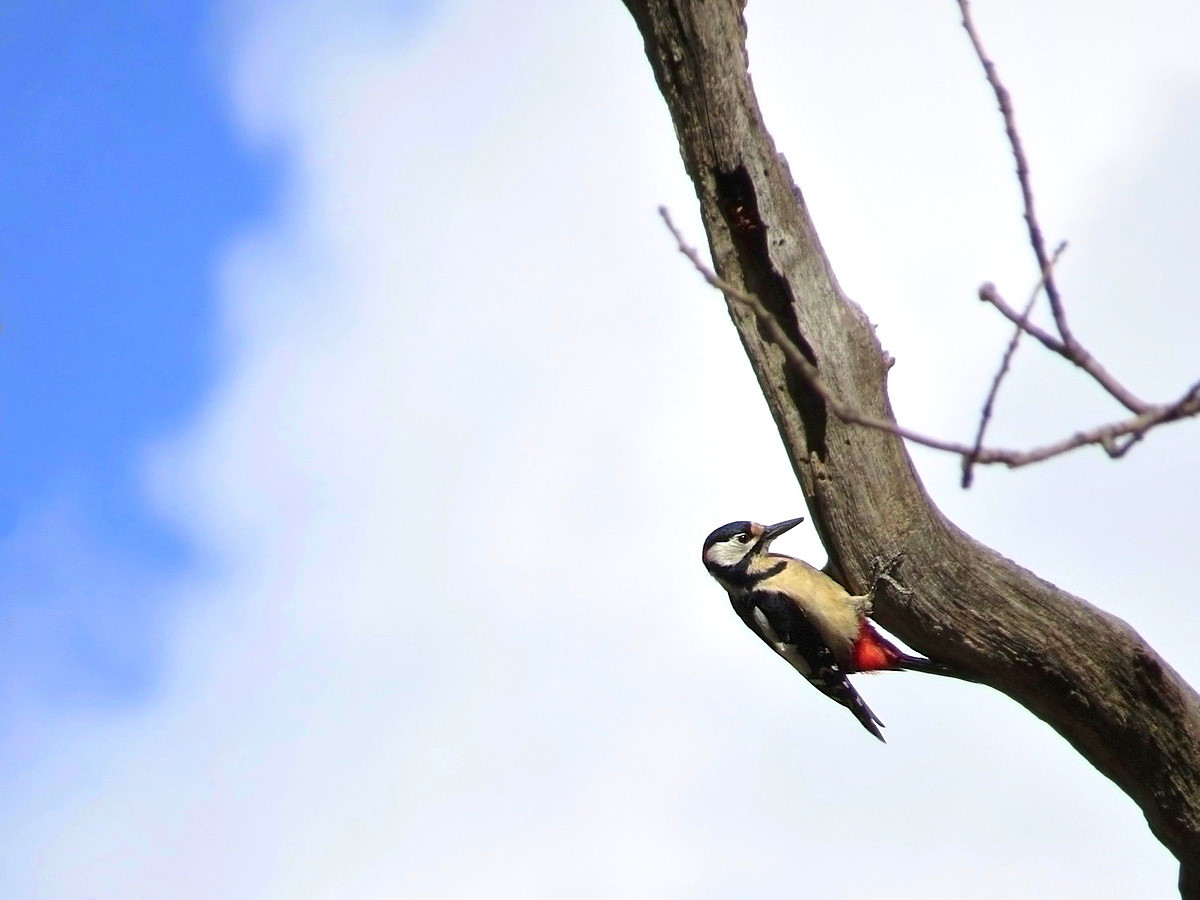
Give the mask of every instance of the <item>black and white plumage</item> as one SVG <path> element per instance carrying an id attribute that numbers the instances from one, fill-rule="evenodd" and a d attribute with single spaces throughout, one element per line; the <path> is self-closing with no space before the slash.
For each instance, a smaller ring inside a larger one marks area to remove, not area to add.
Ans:
<path id="1" fill-rule="evenodd" d="M 709 572 L 726 590 L 735 611 L 746 625 L 820 691 L 849 709 L 866 729 L 882 741 L 881 720 L 871 711 L 846 676 L 851 672 L 914 670 L 946 675 L 955 674 L 939 663 L 906 654 L 882 637 L 866 618 L 871 608 L 870 596 L 854 596 L 826 574 L 799 559 L 768 552 L 772 541 L 804 520 L 797 518 L 766 527 L 749 521 L 733 522 L 713 531 L 704 542 L 703 561 Z"/>

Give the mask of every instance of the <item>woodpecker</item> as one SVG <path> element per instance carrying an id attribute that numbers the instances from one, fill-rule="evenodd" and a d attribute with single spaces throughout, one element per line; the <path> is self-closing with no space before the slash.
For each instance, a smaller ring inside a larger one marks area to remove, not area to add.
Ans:
<path id="1" fill-rule="evenodd" d="M 728 593 L 735 612 L 749 628 L 820 691 L 849 709 L 867 730 L 883 742 L 882 722 L 869 708 L 846 677 L 849 673 L 907 670 L 954 676 L 948 668 L 928 659 L 907 655 L 880 635 L 867 617 L 871 610 L 871 595 L 854 596 L 823 572 L 798 559 L 768 551 L 772 541 L 805 520 L 801 517 L 766 526 L 747 521 L 732 522 L 713 531 L 704 542 L 702 558 L 708 571 Z"/>

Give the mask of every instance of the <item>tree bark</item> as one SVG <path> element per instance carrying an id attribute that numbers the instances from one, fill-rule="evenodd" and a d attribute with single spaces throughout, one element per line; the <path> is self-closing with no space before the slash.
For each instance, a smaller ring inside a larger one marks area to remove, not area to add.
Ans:
<path id="1" fill-rule="evenodd" d="M 943 516 L 926 493 L 900 438 L 840 421 L 832 414 L 745 304 L 729 303 L 731 314 L 788 453 L 834 573 L 855 593 L 866 591 L 879 564 L 898 558 L 893 577 L 906 589 L 886 588 L 876 596 L 876 619 L 911 646 L 1010 696 L 1052 727 L 1141 807 L 1152 831 L 1181 863 L 1180 889 L 1184 898 L 1200 898 L 1200 697 L 1128 624 L 1039 578 L 971 538 Z M 715 268 L 722 279 L 757 296 L 841 401 L 866 414 L 893 419 L 886 388 L 889 360 L 865 314 L 839 289 L 801 195 L 763 123 L 748 72 L 742 4 L 736 0 L 624 0 L 643 37 L 655 78 L 672 116 L 685 166 L 695 186 Z"/>

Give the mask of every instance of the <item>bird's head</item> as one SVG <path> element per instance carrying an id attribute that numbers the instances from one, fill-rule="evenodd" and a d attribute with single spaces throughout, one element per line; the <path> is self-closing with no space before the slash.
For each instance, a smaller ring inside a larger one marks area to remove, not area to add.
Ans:
<path id="1" fill-rule="evenodd" d="M 702 555 L 705 566 L 714 576 L 721 577 L 747 573 L 755 558 L 767 554 L 771 541 L 805 520 L 801 517 L 766 526 L 747 521 L 732 522 L 713 531 L 705 540 Z"/>

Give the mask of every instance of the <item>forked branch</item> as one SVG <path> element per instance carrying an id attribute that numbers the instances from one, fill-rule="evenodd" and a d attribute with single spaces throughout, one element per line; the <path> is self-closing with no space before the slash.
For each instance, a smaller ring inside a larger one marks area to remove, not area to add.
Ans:
<path id="1" fill-rule="evenodd" d="M 1154 406 L 1136 395 L 1113 375 L 1077 340 L 1069 326 L 1062 297 L 1054 275 L 1055 256 L 1048 253 L 1043 231 L 1036 213 L 1029 165 L 1016 124 L 1012 101 L 994 63 L 986 54 L 970 13 L 969 0 L 957 0 L 964 28 L 996 98 L 1014 159 L 1030 246 L 1035 256 L 1042 283 L 1060 339 L 1054 340 L 1047 333 L 1020 325 L 1023 320 L 1002 309 L 1009 318 L 1052 350 L 1083 370 L 1129 411 L 1138 415 L 1153 412 Z M 1000 307 L 991 296 L 983 296 L 986 286 L 980 293 L 980 297 Z M 969 483 L 969 477 L 965 472 L 964 480 Z"/>
<path id="2" fill-rule="evenodd" d="M 1062 297 L 1055 278 L 1055 266 L 1066 245 L 1064 241 L 1051 253 L 1047 252 L 1043 231 L 1036 214 L 1029 164 L 1016 124 L 1012 101 L 993 61 L 986 54 L 970 14 L 969 0 L 957 0 L 965 29 L 997 101 L 1016 166 L 1029 240 L 1040 274 L 1032 294 L 1021 313 L 1008 304 L 993 283 L 982 284 L 978 295 L 1016 326 L 982 406 L 974 443 L 969 445 L 925 435 L 899 425 L 894 421 L 865 413 L 840 399 L 820 376 L 818 369 L 799 349 L 760 298 L 719 278 L 699 257 L 677 229 L 665 208 L 659 210 L 682 252 L 710 285 L 722 291 L 729 299 L 753 311 L 814 393 L 843 421 L 893 434 L 920 445 L 962 456 L 962 487 L 971 487 L 974 464 L 998 464 L 1013 468 L 1028 465 L 1089 445 L 1099 446 L 1112 458 L 1122 457 L 1153 428 L 1159 425 L 1200 414 L 1200 381 L 1193 385 L 1174 402 L 1153 404 L 1141 399 L 1120 382 L 1077 340 L 1069 326 Z M 1134 415 L 1072 434 L 1057 441 L 1027 450 L 984 447 L 984 438 L 994 410 L 995 401 L 1023 333 L 1081 369 Z M 1041 291 L 1046 292 L 1058 336 L 1033 323 L 1029 317 Z"/>
<path id="3" fill-rule="evenodd" d="M 927 447 L 961 456 L 965 467 L 970 464 L 996 464 L 1015 468 L 1039 462 L 1088 445 L 1098 445 L 1111 457 L 1120 458 L 1152 428 L 1159 424 L 1200 414 L 1200 382 L 1196 383 L 1176 402 L 1148 407 L 1142 414 L 1078 432 L 1052 443 L 1027 450 L 989 448 L 936 438 L 902 426 L 892 420 L 869 415 L 844 402 L 821 377 L 818 368 L 806 358 L 778 321 L 758 297 L 723 280 L 702 261 L 696 249 L 688 244 L 663 206 L 658 211 L 676 241 L 678 249 L 710 285 L 754 313 L 792 365 L 802 374 L 807 384 L 825 403 L 831 412 L 842 421 L 888 433 Z M 998 294 L 994 294 L 998 306 L 1024 331 L 1037 336 L 1042 332 L 1008 306 Z M 1046 340 L 1054 341 L 1053 337 L 1045 335 Z"/>

